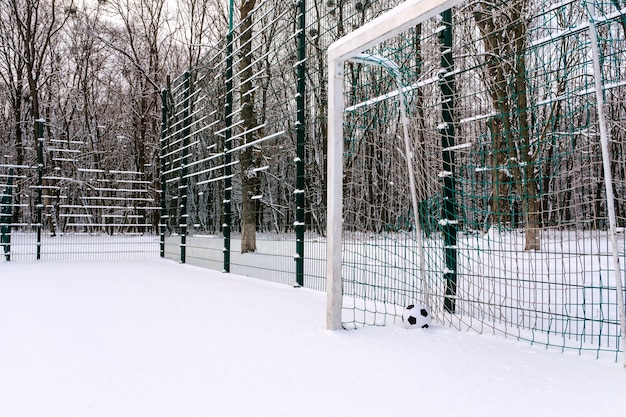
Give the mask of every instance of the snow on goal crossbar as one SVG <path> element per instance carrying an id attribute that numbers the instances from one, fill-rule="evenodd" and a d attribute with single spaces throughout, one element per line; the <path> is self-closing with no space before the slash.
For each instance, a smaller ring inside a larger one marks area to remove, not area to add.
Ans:
<path id="1" fill-rule="evenodd" d="M 458 328 L 503 334 L 534 343 L 580 351 L 609 352 L 617 357 L 623 350 L 625 332 L 623 273 L 620 266 L 625 258 L 626 202 L 617 190 L 626 189 L 626 119 L 619 109 L 626 96 L 626 73 L 620 63 L 625 59 L 626 14 L 609 1 L 579 1 L 563 2 L 411 0 L 405 2 L 331 44 L 328 50 L 328 166 L 327 327 L 331 329 L 390 324 L 399 320 L 404 306 L 418 301 L 431 306 L 436 322 Z"/>

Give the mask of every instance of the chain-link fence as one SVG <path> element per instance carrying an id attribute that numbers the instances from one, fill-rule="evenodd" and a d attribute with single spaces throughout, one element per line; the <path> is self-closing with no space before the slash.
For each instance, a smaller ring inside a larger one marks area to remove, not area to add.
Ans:
<path id="1" fill-rule="evenodd" d="M 397 1 L 330 1 L 322 2 L 245 2 L 256 7 L 238 9 L 238 24 L 214 43 L 199 64 L 169 83 L 163 94 L 161 243 L 164 256 L 217 269 L 319 289 L 325 286 L 326 267 L 327 183 L 338 180 L 343 186 L 343 290 L 361 302 L 346 306 L 346 326 L 377 324 L 399 316 L 404 305 L 423 296 L 420 261 L 426 261 L 436 316 L 450 325 L 502 333 L 561 348 L 617 353 L 621 350 L 617 285 L 624 259 L 624 122 L 626 5 L 616 2 L 465 1 L 440 18 L 418 25 L 344 65 L 345 114 L 342 178 L 327 178 L 328 120 L 339 116 L 328 113 L 328 64 L 326 52 L 330 44 L 394 7 Z M 406 101 L 411 146 L 404 149 L 399 96 Z M 406 154 L 411 153 L 419 204 L 413 208 Z M 608 196 L 602 141 L 607 141 L 613 197 Z M 420 254 L 415 231 L 420 230 L 425 252 Z"/>
<path id="2" fill-rule="evenodd" d="M 238 9 L 240 23 L 223 39 L 219 39 L 199 64 L 172 81 L 164 93 L 164 133 L 162 141 L 163 205 L 163 249 L 170 257 L 229 271 L 323 289 L 325 272 L 326 190 L 327 106 L 326 99 L 326 49 L 330 43 L 390 7 L 394 3 L 346 2 L 260 2 L 252 9 Z"/>
<path id="3" fill-rule="evenodd" d="M 134 146 L 130 139 L 121 135 L 111 138 L 102 137 L 107 128 L 100 125 L 94 134 L 70 133 L 53 120 L 42 119 L 35 122 L 32 130 L 25 130 L 24 143 L 34 143 L 36 146 L 16 146 L 17 152 L 6 152 L 0 165 L 0 188 L 2 261 L 126 259 L 158 257 L 158 239 L 156 234 L 159 212 L 156 193 L 150 190 L 152 182 L 143 165 L 138 165 L 126 148 Z"/>

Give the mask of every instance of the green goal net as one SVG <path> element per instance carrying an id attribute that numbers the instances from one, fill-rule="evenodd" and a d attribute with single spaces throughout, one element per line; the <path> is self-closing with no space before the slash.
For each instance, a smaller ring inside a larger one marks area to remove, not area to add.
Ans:
<path id="1" fill-rule="evenodd" d="M 429 305 L 438 321 L 457 328 L 505 334 L 537 343 L 570 349 L 619 352 L 621 343 L 620 316 L 623 312 L 624 212 L 624 94 L 626 90 L 625 5 L 618 2 L 537 2 L 516 0 L 455 2 L 454 8 L 411 21 L 389 36 L 392 26 L 377 39 L 363 40 L 365 34 L 399 19 L 381 19 L 331 46 L 331 77 L 342 97 L 331 94 L 339 109 L 331 115 L 344 121 L 337 136 L 330 138 L 336 156 L 329 164 L 340 163 L 330 176 L 342 208 L 330 214 L 333 243 L 329 253 L 329 274 L 334 283 L 328 294 L 343 294 L 328 307 L 335 324 L 348 328 L 398 322 L 405 306 L 417 301 Z M 423 4 L 440 5 L 448 1 L 414 2 L 416 10 Z M 403 13 L 412 11 L 405 3 Z"/>

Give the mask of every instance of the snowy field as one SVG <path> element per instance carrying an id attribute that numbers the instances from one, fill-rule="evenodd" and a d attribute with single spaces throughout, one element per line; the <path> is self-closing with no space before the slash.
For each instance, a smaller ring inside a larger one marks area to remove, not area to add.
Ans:
<path id="1" fill-rule="evenodd" d="M 240 253 L 241 240 L 237 234 L 231 235 L 231 249 L 230 256 L 232 273 L 290 285 L 295 284 L 296 270 L 296 265 L 294 258 L 296 251 L 295 235 L 281 234 L 257 233 L 257 250 L 253 253 Z M 188 235 L 186 239 L 186 263 L 193 265 L 205 267 L 219 271 L 223 271 L 224 247 L 224 240 L 222 236 L 210 235 Z M 326 240 L 312 234 L 305 239 L 305 254 L 304 259 L 305 287 L 323 291 L 325 287 L 326 263 Z M 172 235 L 165 238 L 165 257 L 175 261 L 180 260 L 180 236 Z"/>
<path id="2" fill-rule="evenodd" d="M 52 236 L 48 233 L 42 233 L 40 255 L 43 261 L 57 261 L 78 260 L 82 261 L 95 260 L 111 260 L 156 259 L 159 255 L 159 236 L 150 234 L 135 234 L 131 233 L 110 235 L 102 233 L 62 233 Z M 10 249 L 12 262 L 36 261 L 37 245 L 37 235 L 33 232 L 26 232 L 12 231 L 11 236 L 11 242 Z M 0 255 L 4 255 L 4 248 L 0 246 Z M 4 262 L 6 257 L 0 256 L 0 262 Z"/>
<path id="3" fill-rule="evenodd" d="M 561 353 L 493 336 L 464 333 L 439 325 L 426 330 L 407 330 L 399 326 L 332 332 L 325 330 L 325 295 L 320 292 L 231 275 L 164 260 L 125 262 L 4 263 L 0 265 L 0 415 L 10 417 L 164 417 L 249 416 L 253 417 L 446 416 L 618 416 L 624 413 L 623 398 L 626 391 L 626 371 L 620 363 Z"/>
<path id="4" fill-rule="evenodd" d="M 615 359 L 620 341 L 620 333 L 611 244 L 606 232 L 598 230 L 542 230 L 542 251 L 526 251 L 524 230 L 500 231 L 493 228 L 486 233 L 458 234 L 456 315 L 449 315 L 444 312 L 445 284 L 441 271 L 446 271 L 444 243 L 438 233 L 425 240 L 425 268 L 435 314 L 439 319 L 458 329 L 472 329 L 479 333 L 500 333 L 536 344 L 556 346 L 567 350 L 585 351 Z M 404 306 L 414 301 L 416 291 L 421 291 L 420 260 L 417 242 L 411 234 L 399 233 L 352 233 L 344 235 L 342 265 L 344 298 L 343 320 L 346 327 L 360 327 L 363 323 L 376 324 L 392 323 L 398 320 Z M 240 239 L 231 238 L 231 273 L 289 285 L 295 282 L 295 240 L 290 235 L 265 233 L 258 236 L 256 253 L 239 253 Z M 186 238 L 186 263 L 223 271 L 224 243 L 221 236 L 197 235 Z M 305 239 L 304 286 L 323 291 L 326 283 L 326 239 L 310 235 Z M 180 236 L 173 235 L 166 238 L 165 255 L 172 260 L 180 260 Z M 620 230 L 618 244 L 621 266 L 626 264 L 623 234 Z"/>

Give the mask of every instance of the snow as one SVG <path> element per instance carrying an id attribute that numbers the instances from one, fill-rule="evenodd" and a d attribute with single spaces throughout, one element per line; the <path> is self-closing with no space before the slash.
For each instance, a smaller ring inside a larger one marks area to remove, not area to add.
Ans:
<path id="1" fill-rule="evenodd" d="M 0 415 L 14 417 L 93 417 L 296 416 L 300 417 L 391 416 L 614 416 L 623 414 L 623 394 L 626 390 L 626 371 L 619 362 L 577 356 L 488 335 L 479 335 L 435 325 L 429 329 L 406 330 L 401 325 L 334 332 L 325 330 L 325 295 L 320 292 L 276 284 L 162 260 L 112 262 L 0 263 Z"/>

